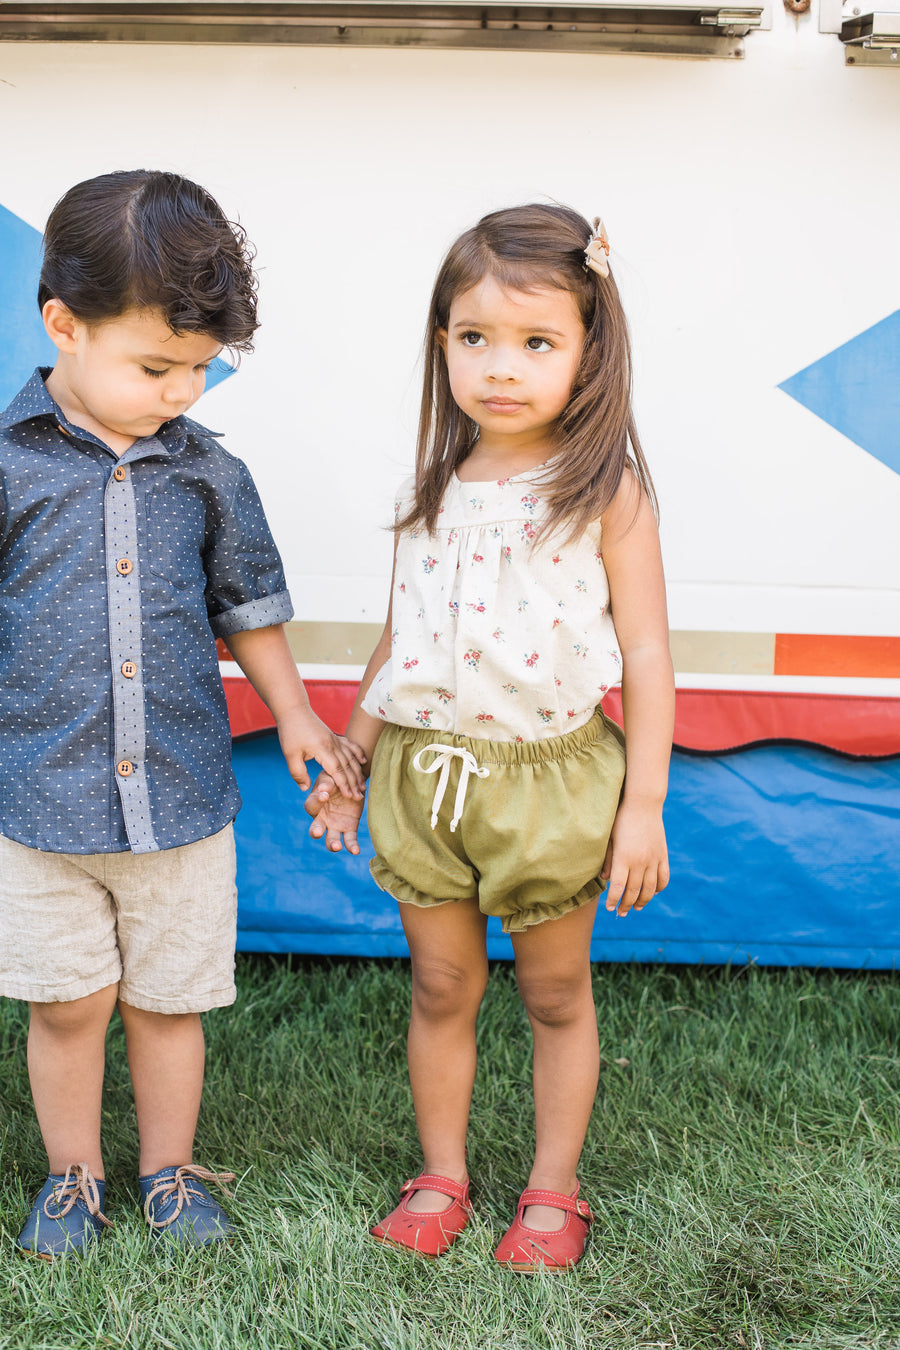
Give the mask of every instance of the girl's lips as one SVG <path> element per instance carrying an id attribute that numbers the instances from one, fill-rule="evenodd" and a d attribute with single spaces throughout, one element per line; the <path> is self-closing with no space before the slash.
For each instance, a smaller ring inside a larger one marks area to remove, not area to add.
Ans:
<path id="1" fill-rule="evenodd" d="M 513 400 L 501 398 L 490 398 L 482 401 L 482 405 L 490 412 L 509 413 L 517 411 L 523 407 L 523 403 Z"/>

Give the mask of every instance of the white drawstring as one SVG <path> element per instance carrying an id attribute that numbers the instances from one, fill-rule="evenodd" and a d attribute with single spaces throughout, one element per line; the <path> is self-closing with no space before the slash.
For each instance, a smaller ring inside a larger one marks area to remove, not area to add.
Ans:
<path id="1" fill-rule="evenodd" d="M 424 773 L 432 773 L 441 770 L 432 805 L 431 827 L 434 831 L 438 818 L 438 812 L 447 786 L 452 758 L 459 758 L 462 762 L 454 809 L 454 816 L 450 825 L 451 832 L 455 831 L 462 813 L 470 773 L 482 778 L 489 776 L 489 769 L 479 766 L 472 752 L 467 749 L 439 743 L 434 743 L 422 748 L 413 759 L 413 767 Z M 427 768 L 420 762 L 422 754 L 433 753 L 438 757 Z"/>

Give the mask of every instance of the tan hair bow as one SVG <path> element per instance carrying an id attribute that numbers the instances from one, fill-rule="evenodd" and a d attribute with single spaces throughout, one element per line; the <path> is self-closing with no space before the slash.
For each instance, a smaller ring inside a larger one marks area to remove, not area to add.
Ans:
<path id="1" fill-rule="evenodd" d="M 584 250 L 585 259 L 584 270 L 592 270 L 601 276 L 608 277 L 610 273 L 608 258 L 610 246 L 605 227 L 601 219 L 598 217 L 593 220 L 593 231 Z"/>

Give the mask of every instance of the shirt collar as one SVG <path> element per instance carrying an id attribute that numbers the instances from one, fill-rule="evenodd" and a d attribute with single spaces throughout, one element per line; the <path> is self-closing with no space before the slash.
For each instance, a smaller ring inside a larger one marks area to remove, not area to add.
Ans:
<path id="1" fill-rule="evenodd" d="M 74 424 L 69 423 L 47 389 L 45 381 L 51 372 L 52 367 L 38 367 L 4 412 L 0 413 L 0 433 L 22 423 L 42 417 L 51 417 L 56 424 L 70 428 L 72 433 L 96 439 Z M 173 454 L 183 449 L 189 434 L 194 433 L 219 437 L 224 433 L 213 432 L 185 416 L 179 416 L 163 424 L 154 438 L 166 454 Z"/>

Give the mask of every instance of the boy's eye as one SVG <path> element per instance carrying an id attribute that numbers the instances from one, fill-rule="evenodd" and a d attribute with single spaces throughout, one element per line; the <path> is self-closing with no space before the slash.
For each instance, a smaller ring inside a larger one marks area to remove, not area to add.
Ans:
<path id="1" fill-rule="evenodd" d="M 142 366 L 143 371 L 149 378 L 161 378 L 167 373 L 165 369 L 160 370 Z"/>
<path id="2" fill-rule="evenodd" d="M 480 345 L 484 345 L 484 336 L 476 330 L 471 330 L 461 334 L 461 340 L 464 345 L 472 347 L 476 347 Z"/>
<path id="3" fill-rule="evenodd" d="M 547 340 L 540 337 L 534 336 L 526 340 L 526 349 L 535 352 L 548 351 L 552 349 L 552 344 Z"/>

